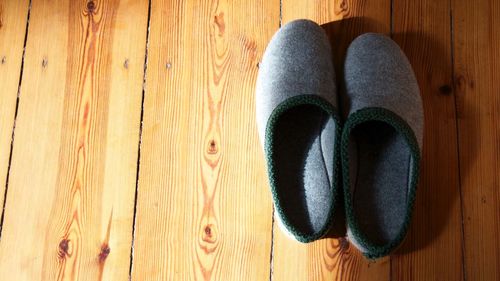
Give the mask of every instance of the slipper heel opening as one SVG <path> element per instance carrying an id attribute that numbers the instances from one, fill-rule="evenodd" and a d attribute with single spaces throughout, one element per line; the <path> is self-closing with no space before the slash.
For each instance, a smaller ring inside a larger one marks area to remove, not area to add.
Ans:
<path id="1" fill-rule="evenodd" d="M 377 257 L 386 255 L 399 245 L 406 234 L 411 216 L 418 177 L 420 154 L 415 136 L 405 121 L 390 111 L 379 108 L 366 108 L 355 113 L 347 120 L 342 137 L 342 148 L 344 186 L 347 216 L 351 235 L 355 242 L 366 256 Z"/>
<path id="2" fill-rule="evenodd" d="M 281 112 L 272 120 L 272 133 L 268 140 L 267 146 L 268 164 L 272 174 L 271 185 L 275 199 L 277 212 L 287 230 L 295 236 L 299 241 L 308 242 L 320 238 L 329 227 L 333 211 L 335 192 L 332 185 L 336 185 L 335 157 L 338 146 L 335 140 L 339 138 L 339 130 L 336 118 L 328 111 L 316 104 L 307 103 L 295 105 Z"/>
<path id="3" fill-rule="evenodd" d="M 367 235 L 374 244 L 384 245 L 394 240 L 398 235 L 399 231 L 404 223 L 408 201 L 409 172 L 411 164 L 411 153 L 402 134 L 398 133 L 396 129 L 389 124 L 381 121 L 368 121 L 358 125 L 351 131 L 350 140 L 350 149 L 355 150 L 356 174 L 350 188 L 353 200 L 353 209 L 361 231 Z"/>

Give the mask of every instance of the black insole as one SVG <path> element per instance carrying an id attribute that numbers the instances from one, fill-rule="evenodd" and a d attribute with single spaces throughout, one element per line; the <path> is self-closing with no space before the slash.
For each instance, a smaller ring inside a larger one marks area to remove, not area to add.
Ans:
<path id="1" fill-rule="evenodd" d="M 291 109 L 282 115 L 276 124 L 274 142 L 277 189 L 285 216 L 292 225 L 304 234 L 312 234 L 322 229 L 327 221 L 327 215 L 332 203 L 332 192 L 330 184 L 332 179 L 333 156 L 335 132 L 335 124 L 332 117 L 317 106 L 309 105 L 303 105 Z"/>
<path id="2" fill-rule="evenodd" d="M 358 125 L 351 133 L 350 146 L 351 158 L 351 190 L 353 197 L 354 212 L 362 232 L 366 234 L 373 243 L 380 244 L 385 244 L 394 239 L 397 235 L 405 219 L 407 203 L 408 183 L 410 163 L 410 150 L 403 136 L 387 123 L 376 121 L 370 121 Z"/>

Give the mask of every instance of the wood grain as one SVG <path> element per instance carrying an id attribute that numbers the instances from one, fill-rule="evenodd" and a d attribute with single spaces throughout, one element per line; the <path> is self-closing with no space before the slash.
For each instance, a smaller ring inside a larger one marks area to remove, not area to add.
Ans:
<path id="1" fill-rule="evenodd" d="M 473 1 L 452 0 L 454 36 L 454 73 L 457 102 L 461 187 L 464 222 L 465 271 L 467 280 L 500 280 L 500 88 L 498 83 L 500 79 L 500 2 L 487 0 Z"/>
<path id="2" fill-rule="evenodd" d="M 3 206 L 4 201 L 5 187 L 8 170 L 11 147 L 12 133 L 14 123 L 16 104 L 20 75 L 27 17 L 29 0 L 18 1 L 0 0 L 0 206 Z"/>
<path id="3" fill-rule="evenodd" d="M 148 54 L 147 83 L 144 106 L 144 117 L 132 277 L 133 280 L 265 280 L 269 278 L 272 213 L 270 195 L 267 185 L 263 156 L 258 140 L 255 121 L 254 90 L 259 60 L 266 44 L 279 25 L 279 1 L 240 0 L 236 1 L 153 0 L 152 4 L 150 43 Z"/>
<path id="4" fill-rule="evenodd" d="M 389 257 L 374 262 L 370 262 L 361 256 L 359 252 L 343 238 L 327 238 L 308 244 L 300 244 L 289 239 L 275 226 L 274 233 L 273 262 L 273 280 L 277 281 L 284 280 L 389 280 L 390 264 Z M 379 1 L 379 2 L 359 0 L 342 1 L 284 0 L 282 4 L 283 24 L 298 18 L 306 18 L 311 19 L 321 24 L 328 34 L 332 48 L 338 81 L 342 80 L 342 67 L 346 49 L 351 41 L 357 36 L 366 32 L 377 32 L 389 34 L 390 30 L 390 1 Z M 342 215 L 336 217 L 338 221 Z M 338 200 L 344 200 L 340 196 Z M 339 208 L 343 208 L 342 204 Z"/>
<path id="5" fill-rule="evenodd" d="M 455 100 L 452 81 L 450 2 L 427 0 L 419 1 L 393 0 L 393 18 L 394 38 L 406 53 L 414 69 L 421 91 L 424 107 L 425 121 L 424 142 L 421 173 L 412 226 L 404 244 L 392 259 L 392 280 L 463 280 L 461 212 L 459 186 Z"/>
<path id="6" fill-rule="evenodd" d="M 148 1 L 107 1 L 33 0 L 18 114 L 2 238 L 0 245 L 0 280 L 128 280 L 129 269 L 140 119 Z"/>

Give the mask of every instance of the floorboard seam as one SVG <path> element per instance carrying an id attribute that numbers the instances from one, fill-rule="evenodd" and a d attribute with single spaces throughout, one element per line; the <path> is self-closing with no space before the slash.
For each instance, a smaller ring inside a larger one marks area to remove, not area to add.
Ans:
<path id="1" fill-rule="evenodd" d="M 134 198 L 133 223 L 132 221 L 132 237 L 130 255 L 129 276 L 129 280 L 132 280 L 132 276 L 134 256 L 135 235 L 136 225 L 137 204 L 138 196 L 139 181 L 140 167 L 141 154 L 142 138 L 143 125 L 144 109 L 144 104 L 146 84 L 147 71 L 148 59 L 149 41 L 150 35 L 151 11 L 151 0 L 148 0 L 148 10 L 147 27 L 146 38 L 145 55 L 143 71 L 143 83 L 142 87 L 141 108 L 138 146 L 137 157 L 136 180 L 136 184 Z"/>
<path id="2" fill-rule="evenodd" d="M 269 281 L 273 281 L 274 259 L 274 233 L 275 229 L 274 224 L 275 226 L 274 210 L 274 206 L 273 204 L 272 211 L 272 216 L 271 235 L 271 240 L 270 259 L 270 268 Z M 282 26 L 282 14 L 283 8 L 282 10 L 283 4 L 283 0 L 279 0 L 279 28 L 283 27 Z"/>
<path id="3" fill-rule="evenodd" d="M 5 184 L 4 199 L 2 209 L 2 213 L 0 219 L 0 239 L 1 239 L 3 227 L 5 213 L 5 209 L 7 200 L 8 188 L 12 159 L 14 142 L 15 134 L 16 123 L 20 98 L 20 94 L 23 75 L 26 49 L 27 40 L 29 28 L 30 16 L 32 4 L 32 1 L 30 0 L 28 4 L 28 7 L 26 23 L 25 33 L 23 45 L 23 49 L 21 63 L 18 86 L 16 102 L 14 114 L 14 120 L 12 130 L 10 147 L 10 151 L 7 170 L 6 180 Z"/>
<path id="4" fill-rule="evenodd" d="M 270 260 L 270 271 L 269 280 L 272 281 L 273 281 L 273 271 L 274 253 L 274 226 L 275 222 L 274 215 L 274 206 L 273 209 L 272 222 L 271 235 Z"/>
<path id="5" fill-rule="evenodd" d="M 459 192 L 460 204 L 461 226 L 461 239 L 462 245 L 461 249 L 462 257 L 462 279 L 465 281 L 467 280 L 466 270 L 465 253 L 466 249 L 465 248 L 464 214 L 463 207 L 462 186 L 461 175 L 460 147 L 460 141 L 458 114 L 458 108 L 455 73 L 454 41 L 454 26 L 453 21 L 452 0 L 449 0 L 449 9 L 450 31 L 450 43 L 451 65 L 451 80 L 453 92 L 455 110 L 456 134 L 456 138 L 458 170 L 458 178 Z"/>
<path id="6" fill-rule="evenodd" d="M 393 38 L 394 28 L 393 14 L 393 10 L 394 0 L 391 0 L 390 3 L 390 37 Z"/>
<path id="7" fill-rule="evenodd" d="M 390 0 L 390 38 L 394 40 L 394 0 Z M 393 281 L 393 259 L 391 254 L 389 257 L 389 281 Z"/>
<path id="8" fill-rule="evenodd" d="M 283 5 L 282 0 L 280 0 L 279 7 L 279 13 L 280 11 L 279 18 L 279 28 L 283 27 L 282 26 L 282 7 Z"/>

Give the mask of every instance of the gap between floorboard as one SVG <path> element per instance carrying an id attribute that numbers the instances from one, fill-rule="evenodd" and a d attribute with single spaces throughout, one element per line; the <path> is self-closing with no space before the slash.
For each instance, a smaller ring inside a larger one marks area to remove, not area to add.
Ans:
<path id="1" fill-rule="evenodd" d="M 129 276 L 129 280 L 132 280 L 132 275 L 133 267 L 135 235 L 136 225 L 137 204 L 139 183 L 140 166 L 141 154 L 142 136 L 143 126 L 144 108 L 144 104 L 146 84 L 147 72 L 148 56 L 150 31 L 151 11 L 152 0 L 148 0 L 148 14 L 147 25 L 146 38 L 145 55 L 143 71 L 143 83 L 142 87 L 141 108 L 138 146 L 137 155 L 136 181 L 136 183 L 134 198 L 133 221 L 132 224 L 132 235 L 130 255 Z"/>
<path id="2" fill-rule="evenodd" d="M 25 57 L 26 47 L 29 29 L 30 16 L 32 4 L 32 0 L 29 0 L 28 7 L 26 23 L 25 33 L 23 45 L 23 49 L 21 63 L 18 86 L 16 102 L 14 114 L 14 118 L 12 130 L 9 157 L 7 168 L 7 172 L 5 185 L 4 198 L 2 209 L 2 213 L 0 219 L 0 242 L 1 240 L 4 220 L 5 210 L 7 199 L 9 178 L 10 174 L 10 169 L 12 160 L 15 132 L 16 123 L 20 98 L 20 94 L 23 75 Z"/>

